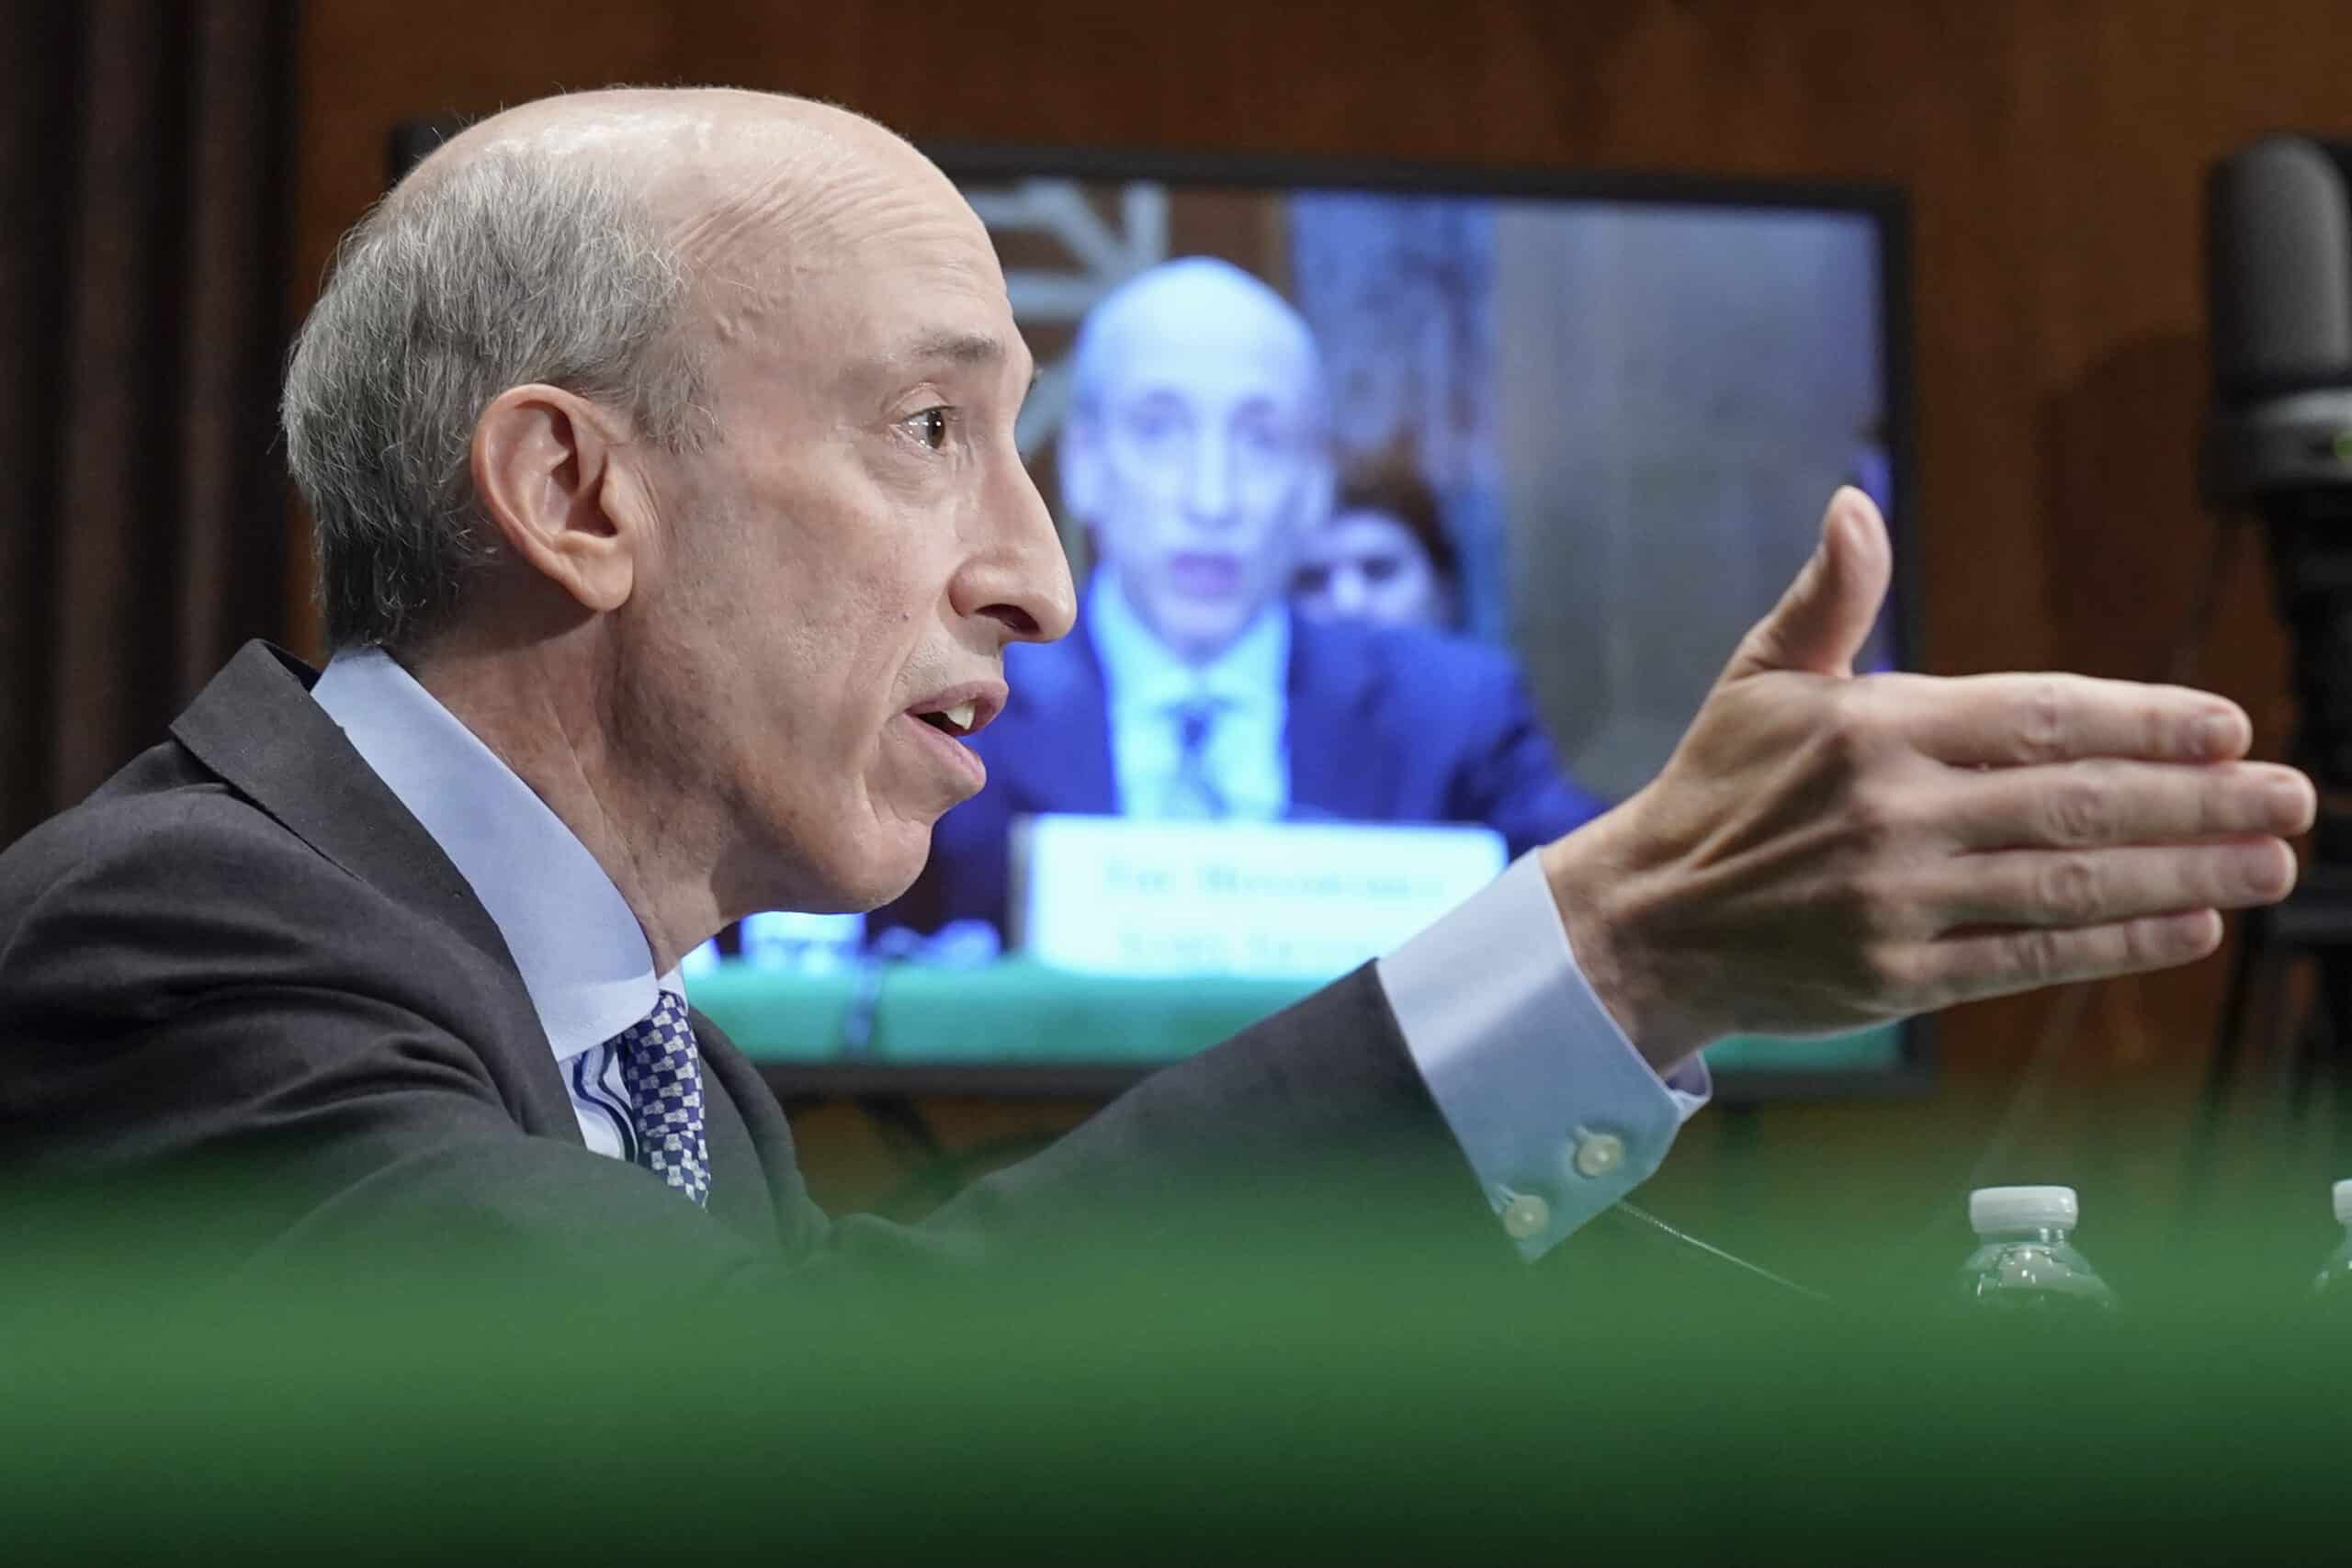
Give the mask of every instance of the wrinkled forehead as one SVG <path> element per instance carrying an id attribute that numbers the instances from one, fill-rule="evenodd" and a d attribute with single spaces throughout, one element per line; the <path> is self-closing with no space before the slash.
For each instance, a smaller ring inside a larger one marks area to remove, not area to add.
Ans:
<path id="1" fill-rule="evenodd" d="M 704 307 L 719 343 L 754 350 L 763 344 L 871 355 L 911 330 L 928 337 L 950 331 L 1011 334 L 1012 321 L 1004 278 L 986 231 L 946 181 L 880 177 L 876 171 L 857 169 L 817 193 L 751 180 L 727 189 L 678 229 L 681 246 L 694 265 Z"/>
<path id="2" fill-rule="evenodd" d="M 697 265 L 742 270 L 774 258 L 789 240 L 788 254 L 804 264 L 831 262 L 899 242 L 931 243 L 993 254 L 985 231 L 970 207 L 943 174 L 910 144 L 875 125 L 832 121 L 815 127 L 780 118 L 719 136 L 710 126 L 685 126 L 666 150 L 666 169 L 655 184 L 654 199 L 682 253 Z"/>

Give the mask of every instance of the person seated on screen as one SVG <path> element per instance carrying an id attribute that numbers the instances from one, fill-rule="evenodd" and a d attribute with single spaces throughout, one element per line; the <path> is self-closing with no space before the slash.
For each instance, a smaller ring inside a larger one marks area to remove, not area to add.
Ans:
<path id="1" fill-rule="evenodd" d="M 1008 649 L 1009 706 L 973 741 L 991 781 L 971 804 L 941 823 L 924 883 L 876 921 L 927 928 L 954 918 L 1004 919 L 1011 822 L 1033 812 L 1113 814 L 1148 818 L 1476 823 L 1498 829 L 1513 856 L 1597 817 L 1606 804 L 1565 779 L 1512 662 L 1503 652 L 1419 629 L 1306 620 L 1292 614 L 1287 596 L 1303 542 L 1331 518 L 1335 488 L 1321 358 L 1303 317 L 1272 288 L 1230 262 L 1196 256 L 1159 265 L 1119 287 L 1087 313 L 1073 351 L 1073 400 L 1058 449 L 1067 509 L 1091 531 L 1100 555 L 1075 634 L 1059 643 Z"/>
<path id="2" fill-rule="evenodd" d="M 1303 617 L 1317 621 L 1355 620 L 1393 626 L 1414 626 L 1450 632 L 1460 628 L 1459 561 L 1434 491 L 1402 455 L 1385 455 L 1352 468 L 1342 477 L 1332 515 L 1323 526 L 1307 533 L 1292 585 L 1293 605 Z"/>

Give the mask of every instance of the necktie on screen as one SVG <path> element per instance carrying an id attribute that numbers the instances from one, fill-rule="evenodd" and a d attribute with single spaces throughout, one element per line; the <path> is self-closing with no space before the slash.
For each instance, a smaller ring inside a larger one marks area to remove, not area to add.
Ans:
<path id="1" fill-rule="evenodd" d="M 630 1100 L 638 1138 L 638 1162 L 700 1206 L 707 1205 L 710 1179 L 704 1118 L 704 1100 L 697 1050 L 682 998 L 662 990 L 651 1014 L 611 1042 L 619 1059 L 623 1082 Z"/>
<path id="2" fill-rule="evenodd" d="M 1166 816 L 1176 818 L 1219 819 L 1230 815 L 1229 804 L 1208 765 L 1207 746 L 1217 718 L 1218 705 L 1215 699 L 1204 698 L 1175 705 L 1171 710 L 1177 731 L 1178 754 L 1166 801 Z"/>

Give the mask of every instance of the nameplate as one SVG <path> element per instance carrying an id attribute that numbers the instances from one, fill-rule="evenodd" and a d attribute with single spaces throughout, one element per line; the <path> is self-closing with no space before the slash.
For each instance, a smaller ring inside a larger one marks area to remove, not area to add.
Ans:
<path id="1" fill-rule="evenodd" d="M 1146 821 L 1102 816 L 1040 815 L 1016 820 L 1012 834 L 1012 943 L 1044 963 L 1076 971 L 1145 976 L 1210 975 L 1312 980 L 1329 979 L 1391 950 L 1498 876 L 1507 863 L 1502 837 L 1486 827 L 1293 823 L 1202 823 Z"/>

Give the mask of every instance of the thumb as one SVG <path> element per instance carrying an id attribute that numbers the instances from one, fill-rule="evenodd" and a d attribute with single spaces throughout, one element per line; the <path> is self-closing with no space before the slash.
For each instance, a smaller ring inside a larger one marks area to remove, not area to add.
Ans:
<path id="1" fill-rule="evenodd" d="M 1798 671 L 1831 676 L 1851 676 L 1853 660 L 1875 622 L 1890 580 L 1892 552 L 1884 524 L 1874 502 L 1860 490 L 1846 485 L 1834 493 L 1824 514 L 1818 547 L 1775 607 L 1747 634 L 1723 677 L 1727 682 L 1774 670 Z"/>

